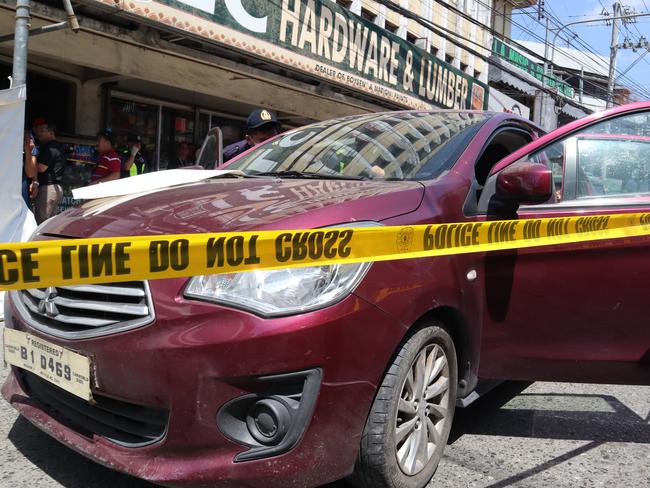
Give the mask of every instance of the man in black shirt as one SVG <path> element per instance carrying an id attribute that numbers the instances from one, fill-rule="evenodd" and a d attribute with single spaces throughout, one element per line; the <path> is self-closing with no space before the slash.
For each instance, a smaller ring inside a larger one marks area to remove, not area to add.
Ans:
<path id="1" fill-rule="evenodd" d="M 36 134 L 40 144 L 38 148 L 37 165 L 39 190 L 35 201 L 35 215 L 38 225 L 57 213 L 58 206 L 63 196 L 62 182 L 65 165 L 65 150 L 62 144 L 57 141 L 55 129 L 51 124 L 45 123 L 36 126 Z"/>
<path id="2" fill-rule="evenodd" d="M 246 130 L 245 138 L 241 141 L 231 144 L 223 149 L 223 161 L 225 162 L 240 154 L 254 146 L 271 138 L 279 133 L 281 125 L 274 113 L 265 109 L 257 109 L 251 113 L 247 119 L 245 130 Z"/>

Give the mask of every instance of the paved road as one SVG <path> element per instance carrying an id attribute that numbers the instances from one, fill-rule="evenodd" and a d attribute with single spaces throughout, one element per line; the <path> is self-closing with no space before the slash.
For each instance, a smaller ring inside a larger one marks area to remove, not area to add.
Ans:
<path id="1" fill-rule="evenodd" d="M 650 488 L 650 387 L 544 383 L 527 384 L 505 383 L 465 410 L 459 410 L 446 455 L 431 485 L 437 488 L 492 488 L 515 487 L 583 488 L 608 487 Z M 54 441 L 20 417 L 3 401 L 0 405 L 0 487 L 77 488 L 154 488 L 151 484 L 119 474 L 95 464 Z M 329 484 L 327 488 L 346 488 L 345 483 Z M 4 380 L 7 370 L 0 364 L 0 379 Z"/>

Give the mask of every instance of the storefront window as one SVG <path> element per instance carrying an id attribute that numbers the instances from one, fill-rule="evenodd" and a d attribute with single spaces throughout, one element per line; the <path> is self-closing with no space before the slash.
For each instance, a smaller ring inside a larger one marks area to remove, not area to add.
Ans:
<path id="1" fill-rule="evenodd" d="M 156 138 L 158 126 L 158 106 L 137 102 L 113 98 L 110 105 L 109 118 L 107 126 L 112 129 L 116 137 L 116 150 L 126 146 L 128 136 L 131 134 L 139 135 L 142 139 L 143 145 L 143 154 L 148 164 L 146 171 L 151 171 L 155 169 L 153 165 L 155 161 L 156 151 Z"/>
<path id="2" fill-rule="evenodd" d="M 242 139 L 244 135 L 244 129 L 245 121 L 212 115 L 211 126 L 212 127 L 218 126 L 222 131 L 224 142 L 223 140 L 224 147 L 230 144 L 238 141 Z"/>
<path id="3" fill-rule="evenodd" d="M 76 94 L 75 85 L 70 82 L 38 73 L 29 70 L 27 74 L 27 87 L 28 95 L 26 103 L 26 125 L 30 126 L 36 118 L 43 118 L 57 128 L 58 135 L 67 134 L 72 134 L 76 131 L 74 126 L 75 118 Z M 0 79 L 7 80 L 0 84 L 0 90 L 10 87 L 8 81 L 12 74 L 12 66 L 0 63 Z"/>
<path id="4" fill-rule="evenodd" d="M 223 145 L 224 147 L 240 140 L 244 137 L 244 128 L 245 122 L 242 120 L 231 118 L 205 112 L 201 112 L 199 118 L 199 124 L 197 132 L 198 136 L 198 139 L 202 144 L 209 130 L 214 127 L 218 127 L 221 129 L 223 137 Z"/>
<path id="5" fill-rule="evenodd" d="M 161 144 L 159 167 L 160 170 L 178 166 L 177 162 L 179 155 L 179 148 L 183 142 L 189 146 L 188 156 L 182 159 L 191 161 L 194 161 L 196 149 L 194 142 L 194 113 L 183 111 L 163 108 L 162 119 Z"/>
<path id="6" fill-rule="evenodd" d="M 165 170 L 181 166 L 179 159 L 183 160 L 182 166 L 195 163 L 195 159 L 203 141 L 210 128 L 218 127 L 222 130 L 224 146 L 241 140 L 243 136 L 245 121 L 241 119 L 228 117 L 204 110 L 199 110 L 198 118 L 195 118 L 195 112 L 167 106 L 163 101 L 159 104 L 154 101 L 150 103 L 129 100 L 125 98 L 111 97 L 107 125 L 114 131 L 117 141 L 117 149 L 124 147 L 129 134 L 136 134 L 142 137 L 145 149 L 144 154 L 149 166 L 148 171 Z M 160 116 L 160 127 L 157 125 Z M 160 147 L 156 147 L 159 140 Z"/>
<path id="7" fill-rule="evenodd" d="M 201 142 L 204 140 L 208 132 L 211 127 L 211 115 L 202 111 L 199 115 L 199 119 L 197 130 L 197 140 Z"/>
<path id="8" fill-rule="evenodd" d="M 90 139 L 68 138 L 64 137 L 60 139 L 65 145 L 67 157 L 67 163 L 64 170 L 63 177 L 63 198 L 59 204 L 58 211 L 61 212 L 77 204 L 79 202 L 73 198 L 72 189 L 79 188 L 88 185 L 92 173 L 95 165 L 96 157 L 96 153 L 94 140 Z"/>

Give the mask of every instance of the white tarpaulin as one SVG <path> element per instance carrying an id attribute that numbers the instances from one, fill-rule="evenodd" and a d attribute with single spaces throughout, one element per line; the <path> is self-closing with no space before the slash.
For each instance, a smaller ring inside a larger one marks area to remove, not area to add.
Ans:
<path id="1" fill-rule="evenodd" d="M 23 86 L 0 91 L 0 153 L 2 157 L 0 164 L 0 207 L 2 214 L 0 218 L 0 242 L 7 242 L 27 240 L 36 227 L 34 216 L 25 204 L 21 193 L 23 158 L 24 111 L 26 95 L 26 87 Z"/>
<path id="2" fill-rule="evenodd" d="M 26 95 L 26 87 L 23 86 L 0 91 L 0 153 L 2 157 L 0 165 L 0 242 L 26 241 L 37 227 L 33 214 L 27 207 L 22 197 L 23 145 L 24 112 Z M 3 293 L 0 293 L 0 321 L 3 317 Z"/>
<path id="3" fill-rule="evenodd" d="M 193 183 L 228 174 L 244 174 L 235 170 L 212 170 L 190 169 L 174 169 L 144 174 L 79 188 L 73 190 L 73 198 L 83 200 L 142 194 L 183 184 Z"/>

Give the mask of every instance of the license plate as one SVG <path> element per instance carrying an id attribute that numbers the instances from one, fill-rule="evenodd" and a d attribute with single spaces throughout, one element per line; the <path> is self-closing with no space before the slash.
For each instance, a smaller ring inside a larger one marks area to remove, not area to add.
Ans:
<path id="1" fill-rule="evenodd" d="M 7 363 L 35 374 L 62 389 L 85 400 L 90 400 L 92 397 L 90 387 L 90 359 L 84 356 L 30 334 L 12 329 L 4 328 L 4 358 Z"/>

